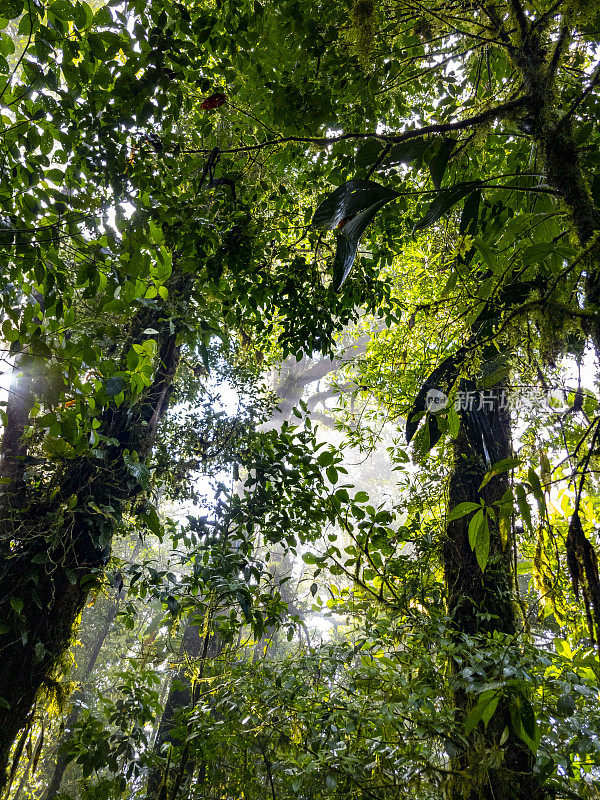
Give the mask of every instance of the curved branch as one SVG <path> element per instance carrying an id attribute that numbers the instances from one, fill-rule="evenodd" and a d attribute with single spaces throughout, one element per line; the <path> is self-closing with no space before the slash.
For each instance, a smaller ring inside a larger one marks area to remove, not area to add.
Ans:
<path id="1" fill-rule="evenodd" d="M 484 124 L 509 114 L 515 110 L 526 106 L 529 101 L 525 95 L 498 106 L 488 109 L 468 118 L 450 123 L 437 123 L 410 130 L 399 134 L 390 134 L 353 132 L 329 137 L 304 137 L 292 136 L 269 140 L 260 144 L 236 147 L 220 151 L 225 154 L 255 151 L 292 142 L 304 143 L 316 146 L 326 147 L 342 141 L 353 140 L 375 139 L 396 144 L 438 133 L 445 133 L 465 130 L 478 125 Z M 202 148 L 182 149 L 181 153 L 210 153 L 210 149 Z"/>

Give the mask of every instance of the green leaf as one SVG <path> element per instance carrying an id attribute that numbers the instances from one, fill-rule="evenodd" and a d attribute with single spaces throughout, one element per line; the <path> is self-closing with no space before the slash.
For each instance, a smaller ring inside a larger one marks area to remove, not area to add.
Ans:
<path id="1" fill-rule="evenodd" d="M 511 719 L 511 724 L 516 735 L 521 738 L 535 756 L 538 749 L 537 732 L 537 724 L 532 704 L 526 696 L 520 691 L 511 693 L 509 701 L 509 711 Z"/>
<path id="2" fill-rule="evenodd" d="M 370 166 L 376 162 L 378 157 L 380 156 L 384 149 L 384 145 L 382 141 L 377 139 L 367 139 L 358 149 L 355 158 L 355 163 L 357 168 L 365 168 Z"/>
<path id="3" fill-rule="evenodd" d="M 460 418 L 453 403 L 449 408 L 448 413 L 449 430 L 450 436 L 452 440 L 456 440 L 460 430 Z"/>
<path id="4" fill-rule="evenodd" d="M 42 442 L 42 450 L 45 455 L 51 458 L 75 458 L 76 454 L 72 445 L 64 439 L 56 436 L 47 435 Z"/>
<path id="5" fill-rule="evenodd" d="M 424 154 L 428 150 L 429 145 L 424 139 L 414 139 L 406 142 L 400 142 L 393 145 L 390 151 L 384 158 L 381 165 L 383 169 L 400 164 L 411 164 L 414 162 L 418 168 Z"/>
<path id="6" fill-rule="evenodd" d="M 337 483 L 338 479 L 338 472 L 335 467 L 329 466 L 326 470 L 326 474 L 329 481 L 333 484 Z"/>
<path id="7" fill-rule="evenodd" d="M 447 357 L 438 365 L 423 383 L 413 404 L 407 416 L 406 431 L 406 439 L 409 443 L 417 431 L 420 421 L 426 414 L 428 399 L 432 390 L 448 395 L 459 374 L 461 364 L 465 357 L 467 351 L 463 348 L 459 348 L 455 353 Z"/>
<path id="8" fill-rule="evenodd" d="M 115 396 L 121 393 L 124 389 L 126 385 L 124 378 L 120 376 L 111 376 L 105 383 L 104 389 L 107 396 Z"/>
<path id="9" fill-rule="evenodd" d="M 160 539 L 162 531 L 160 520 L 157 512 L 154 507 L 149 507 L 144 513 L 140 515 L 142 520 L 145 522 L 151 532 Z"/>
<path id="10" fill-rule="evenodd" d="M 24 607 L 24 603 L 22 599 L 17 597 L 10 597 L 10 603 L 13 609 L 17 614 L 21 614 Z"/>
<path id="11" fill-rule="evenodd" d="M 328 450 L 326 450 L 319 455 L 317 461 L 320 467 L 324 467 L 328 466 L 332 464 L 334 460 L 334 456 L 332 452 Z"/>
<path id="12" fill-rule="evenodd" d="M 458 505 L 448 514 L 447 521 L 448 522 L 458 519 L 473 511 L 481 510 L 481 504 L 470 502 L 463 502 Z"/>
<path id="13" fill-rule="evenodd" d="M 478 224 L 479 210 L 481 198 L 481 189 L 476 189 L 468 194 L 465 200 L 461 217 L 459 228 L 459 234 L 473 236 L 477 233 Z"/>
<path id="14" fill-rule="evenodd" d="M 529 530 L 532 531 L 532 526 L 531 511 L 526 498 L 526 491 L 522 484 L 516 484 L 515 487 L 516 498 L 520 513 L 524 523 Z"/>
<path id="15" fill-rule="evenodd" d="M 492 690 L 483 691 L 479 696 L 476 704 L 470 711 L 465 721 L 465 735 L 469 736 L 476 726 L 483 718 L 484 713 L 490 704 L 495 700 L 496 702 L 488 716 L 487 723 L 496 709 L 498 699 L 497 690 Z"/>
<path id="16" fill-rule="evenodd" d="M 431 160 L 429 164 L 430 174 L 436 189 L 441 189 L 442 182 L 450 156 L 456 143 L 456 139 L 444 138 L 441 142 L 437 153 Z"/>
<path id="17" fill-rule="evenodd" d="M 470 521 L 468 529 L 469 543 L 472 550 L 476 549 L 478 537 L 479 537 L 480 530 L 483 526 L 485 521 L 485 514 L 484 509 L 480 507 L 478 511 L 474 515 Z"/>
<path id="18" fill-rule="evenodd" d="M 479 529 L 475 549 L 475 555 L 482 572 L 484 572 L 488 563 L 490 546 L 490 534 L 487 516 L 485 516 L 483 522 L 483 523 Z"/>
<path id="19" fill-rule="evenodd" d="M 534 494 L 543 494 L 543 491 L 540 480 L 534 469 L 531 467 L 529 467 L 527 476 L 528 480 L 531 485 Z"/>
<path id="20" fill-rule="evenodd" d="M 492 717 L 496 710 L 500 698 L 498 693 L 490 702 L 488 702 L 481 716 L 481 720 L 482 720 L 486 729 Z"/>
<path id="21" fill-rule="evenodd" d="M 168 595 L 166 599 L 166 603 L 169 610 L 171 614 L 175 615 L 178 613 L 180 606 L 179 602 L 171 595 Z"/>
<path id="22" fill-rule="evenodd" d="M 0 34 L 0 54 L 5 55 L 3 56 L 9 55 L 15 52 L 15 46 L 13 40 L 5 34 Z"/>
<path id="23" fill-rule="evenodd" d="M 430 205 L 425 214 L 421 219 L 416 222 L 413 228 L 413 235 L 416 231 L 421 230 L 434 224 L 458 202 L 480 185 L 482 181 L 473 181 L 475 182 L 459 183 L 446 189 L 440 191 Z"/>
<path id="24" fill-rule="evenodd" d="M 519 466 L 521 462 L 520 459 L 514 458 L 507 458 L 499 461 L 490 468 L 479 487 L 479 491 L 492 480 L 496 476 Z"/>
<path id="25" fill-rule="evenodd" d="M 57 0 L 48 6 L 48 11 L 58 18 L 67 21 L 73 20 L 73 4 L 67 0 Z"/>
<path id="26" fill-rule="evenodd" d="M 127 359 L 126 357 L 128 369 L 132 371 L 135 370 L 139 363 L 139 356 L 137 352 L 131 347 L 127 354 Z"/>
<path id="27" fill-rule="evenodd" d="M 534 710 L 532 705 L 528 698 L 522 695 L 520 713 L 521 722 L 524 731 L 530 739 L 534 740 L 536 735 L 536 720 Z"/>
<path id="28" fill-rule="evenodd" d="M 568 717 L 575 713 L 577 706 L 575 701 L 570 694 L 563 694 L 557 698 L 555 709 L 555 714 L 562 718 Z"/>
<path id="29" fill-rule="evenodd" d="M 144 464 L 140 462 L 137 453 L 132 454 L 127 451 L 123 452 L 123 459 L 128 471 L 135 479 L 144 490 L 148 488 L 150 473 L 148 467 Z"/>
<path id="30" fill-rule="evenodd" d="M 505 507 L 501 507 L 498 522 L 500 540 L 501 540 L 502 549 L 505 550 L 510 539 L 511 529 L 512 508 L 508 509 Z"/>

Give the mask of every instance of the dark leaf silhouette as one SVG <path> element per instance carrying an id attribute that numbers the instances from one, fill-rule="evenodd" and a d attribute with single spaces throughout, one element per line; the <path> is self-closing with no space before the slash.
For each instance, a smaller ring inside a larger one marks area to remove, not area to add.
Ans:
<path id="1" fill-rule="evenodd" d="M 459 374 L 461 364 L 468 350 L 461 348 L 456 353 L 446 358 L 442 363 L 438 365 L 424 382 L 407 416 L 406 433 L 407 444 L 411 441 L 427 408 L 427 396 L 430 390 L 438 390 L 448 394 Z"/>
<path id="2" fill-rule="evenodd" d="M 440 145 L 437 153 L 431 160 L 429 166 L 431 177 L 436 188 L 441 189 L 442 182 L 450 156 L 456 143 L 456 139 L 443 139 Z"/>
<path id="3" fill-rule="evenodd" d="M 479 209 L 481 198 L 481 189 L 476 189 L 467 195 L 465 200 L 461 217 L 459 231 L 461 235 L 474 235 L 477 229 L 479 213 Z"/>
<path id="4" fill-rule="evenodd" d="M 338 228 L 336 253 L 333 269 L 333 280 L 335 292 L 340 290 L 354 262 L 360 238 L 381 207 L 398 196 L 396 191 L 367 180 L 352 179 L 329 195 L 317 208 L 313 217 L 312 224 L 317 228 L 328 230 Z"/>
<path id="5" fill-rule="evenodd" d="M 459 183 L 446 189 L 441 190 L 432 202 L 423 217 L 415 223 L 413 230 L 413 234 L 417 231 L 428 227 L 436 222 L 459 201 L 468 195 L 481 184 L 480 180 L 471 182 Z"/>

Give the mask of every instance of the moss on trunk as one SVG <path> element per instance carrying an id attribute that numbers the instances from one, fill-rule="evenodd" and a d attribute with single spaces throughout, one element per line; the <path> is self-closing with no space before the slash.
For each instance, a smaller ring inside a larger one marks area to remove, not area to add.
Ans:
<path id="1" fill-rule="evenodd" d="M 491 465 L 511 456 L 509 411 L 502 407 L 502 387 L 491 392 L 493 402 L 489 408 L 477 409 L 477 398 L 473 410 L 463 412 L 460 430 L 454 445 L 454 468 L 449 487 L 449 511 L 464 502 L 484 503 L 496 511 L 495 519 L 489 521 L 490 543 L 488 562 L 483 573 L 469 542 L 469 514 L 448 523 L 442 551 L 449 614 L 457 643 L 463 645 L 466 637 L 476 637 L 480 645 L 498 634 L 511 637 L 517 633 L 518 621 L 513 595 L 512 552 L 513 544 L 509 537 L 503 544 L 500 533 L 497 501 L 501 500 L 508 487 L 508 473 L 499 474 L 480 489 L 483 480 Z M 451 759 L 452 772 L 446 784 L 446 798 L 453 800 L 543 800 L 547 795 L 533 771 L 534 759 L 530 750 L 514 729 L 510 711 L 510 695 L 500 690 L 498 705 L 486 728 L 480 721 L 467 736 L 467 745 Z M 453 697 L 457 720 L 463 731 L 468 714 L 477 700 L 473 693 L 468 693 L 462 675 L 462 664 L 457 659 L 453 664 L 455 690 Z M 474 433 L 479 428 L 490 432 L 479 441 Z M 510 646 L 520 647 L 516 637 Z M 498 676 L 490 673 L 489 680 L 496 680 Z"/>

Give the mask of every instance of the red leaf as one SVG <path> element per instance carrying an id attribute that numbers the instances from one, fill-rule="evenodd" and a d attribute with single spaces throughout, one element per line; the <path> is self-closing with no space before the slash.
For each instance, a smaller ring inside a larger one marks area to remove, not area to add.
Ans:
<path id="1" fill-rule="evenodd" d="M 207 110 L 214 109 L 219 107 L 224 104 L 227 100 L 227 96 L 222 93 L 214 93 L 203 101 L 200 105 L 200 108 Z"/>

